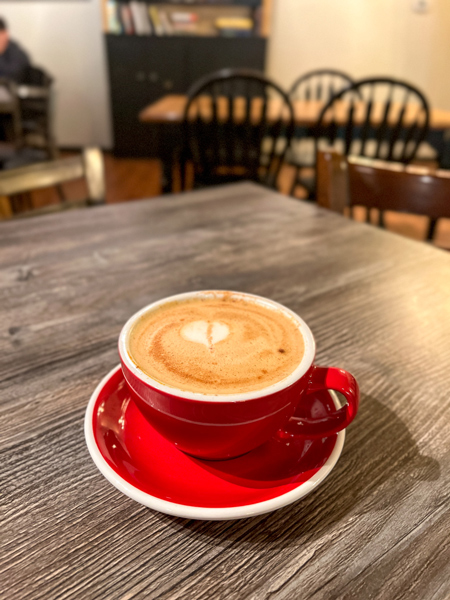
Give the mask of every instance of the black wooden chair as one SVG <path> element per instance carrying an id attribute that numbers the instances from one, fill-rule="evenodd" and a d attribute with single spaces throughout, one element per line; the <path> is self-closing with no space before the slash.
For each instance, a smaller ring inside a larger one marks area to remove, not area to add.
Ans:
<path id="1" fill-rule="evenodd" d="M 304 74 L 295 80 L 289 91 L 289 95 L 293 103 L 297 101 L 306 102 L 326 102 L 338 92 L 352 85 L 354 81 L 349 75 L 341 71 L 333 69 L 318 69 Z M 305 168 L 309 171 L 314 170 L 316 161 L 314 137 L 315 129 L 303 127 L 296 127 L 290 148 L 287 153 L 286 162 L 296 168 L 296 176 L 293 181 L 290 194 L 294 195 L 297 186 L 301 186 L 307 190 L 309 198 L 313 193 L 314 185 L 314 176 L 304 174 Z"/>
<path id="2" fill-rule="evenodd" d="M 183 142 L 180 160 L 180 171 L 182 175 L 182 188 L 186 189 L 186 168 L 190 163 L 193 167 L 194 188 L 245 179 L 253 180 L 269 187 L 276 187 L 279 172 L 293 133 L 294 123 L 293 109 L 288 96 L 279 86 L 258 72 L 244 69 L 224 69 L 206 76 L 195 83 L 188 92 L 188 100 L 185 110 L 183 124 Z"/>
<path id="3" fill-rule="evenodd" d="M 407 164 L 415 158 L 420 145 L 427 136 L 429 123 L 429 108 L 427 100 L 420 90 L 406 82 L 390 78 L 371 78 L 357 81 L 350 87 L 335 94 L 322 109 L 318 119 L 316 141 L 317 146 L 324 142 L 328 145 L 338 145 L 345 155 L 363 156 L 382 160 L 395 161 Z"/>
<path id="4" fill-rule="evenodd" d="M 309 101 L 314 100 L 326 102 L 338 92 L 352 85 L 354 81 L 349 75 L 341 71 L 332 69 L 318 69 L 304 74 L 295 80 L 289 91 L 290 100 L 300 100 Z"/>
<path id="5" fill-rule="evenodd" d="M 414 159 L 421 144 L 427 136 L 429 124 L 429 105 L 423 93 L 412 85 L 403 81 L 384 77 L 363 79 L 334 95 L 322 109 L 316 125 L 315 142 L 316 153 L 320 148 L 332 146 L 343 155 L 360 156 L 388 161 L 394 161 L 406 164 Z"/>
<path id="6" fill-rule="evenodd" d="M 56 159 L 58 154 L 53 134 L 52 119 L 52 89 L 53 79 L 44 69 L 34 66 L 29 66 L 24 75 L 22 83 L 18 87 L 18 93 L 20 105 L 22 125 L 22 132 L 25 145 L 40 148 L 45 152 L 48 158 Z"/>

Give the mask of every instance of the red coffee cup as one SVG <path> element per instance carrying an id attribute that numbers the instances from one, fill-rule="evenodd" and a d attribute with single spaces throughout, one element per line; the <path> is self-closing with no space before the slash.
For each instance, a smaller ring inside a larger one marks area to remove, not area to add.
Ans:
<path id="1" fill-rule="evenodd" d="M 358 413 L 359 391 L 355 378 L 349 372 L 333 367 L 314 366 L 315 342 L 309 327 L 298 315 L 280 304 L 268 299 L 241 292 L 226 292 L 267 307 L 285 312 L 298 326 L 305 342 L 305 352 L 298 365 L 288 377 L 261 390 L 236 394 L 213 395 L 180 390 L 164 385 L 145 374 L 131 359 L 128 348 L 129 334 L 136 321 L 144 314 L 170 302 L 185 300 L 197 297 L 217 296 L 225 292 L 215 291 L 201 291 L 181 294 L 160 300 L 144 308 L 132 316 L 123 327 L 119 339 L 119 353 L 124 376 L 134 395 L 134 399 L 139 409 L 157 430 L 181 450 L 195 457 L 206 459 L 226 459 L 236 457 L 251 451 L 275 435 L 281 438 L 301 436 L 310 438 L 330 436 L 347 427 Z M 319 390 L 334 390 L 343 394 L 348 403 L 340 409 L 315 417 L 313 409 L 306 417 L 293 418 L 294 412 L 301 413 L 302 404 L 311 404 L 305 401 L 306 396 Z"/>

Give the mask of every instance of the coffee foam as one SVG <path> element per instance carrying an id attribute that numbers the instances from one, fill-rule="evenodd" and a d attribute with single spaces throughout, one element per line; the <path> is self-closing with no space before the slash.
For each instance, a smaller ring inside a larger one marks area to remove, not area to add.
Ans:
<path id="1" fill-rule="evenodd" d="M 226 294 L 210 297 L 197 297 L 167 303 L 142 315 L 131 329 L 128 346 L 130 358 L 146 374 L 163 385 L 190 392 L 208 394 L 234 394 L 260 390 L 280 381 L 292 373 L 300 363 L 305 352 L 304 341 L 297 322 L 286 312 L 248 299 L 248 297 Z"/>

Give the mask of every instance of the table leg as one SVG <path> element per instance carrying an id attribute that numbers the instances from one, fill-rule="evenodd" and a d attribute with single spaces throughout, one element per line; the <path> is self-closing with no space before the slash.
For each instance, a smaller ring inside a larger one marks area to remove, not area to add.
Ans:
<path id="1" fill-rule="evenodd" d="M 174 190 L 173 185 L 174 183 L 173 176 L 179 157 L 179 150 L 181 143 L 181 125 L 177 124 L 169 124 L 161 125 L 159 131 L 159 144 L 158 151 L 162 166 L 162 177 L 161 181 L 162 187 L 162 193 L 172 193 Z"/>
<path id="2" fill-rule="evenodd" d="M 163 194 L 170 193 L 173 191 L 173 160 L 166 156 L 161 159 L 162 164 L 161 185 Z"/>

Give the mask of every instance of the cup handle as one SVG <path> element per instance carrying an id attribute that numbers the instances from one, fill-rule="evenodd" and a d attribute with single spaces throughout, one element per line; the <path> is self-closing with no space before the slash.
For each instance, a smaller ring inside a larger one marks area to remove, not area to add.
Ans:
<path id="1" fill-rule="evenodd" d="M 285 428 L 277 431 L 277 437 L 284 440 L 300 437 L 328 437 L 346 428 L 355 418 L 359 404 L 359 387 L 354 377 L 345 370 L 332 367 L 313 366 L 306 391 L 306 395 L 323 390 L 334 390 L 343 394 L 347 401 L 346 405 L 317 419 L 310 417 L 292 417 Z"/>

